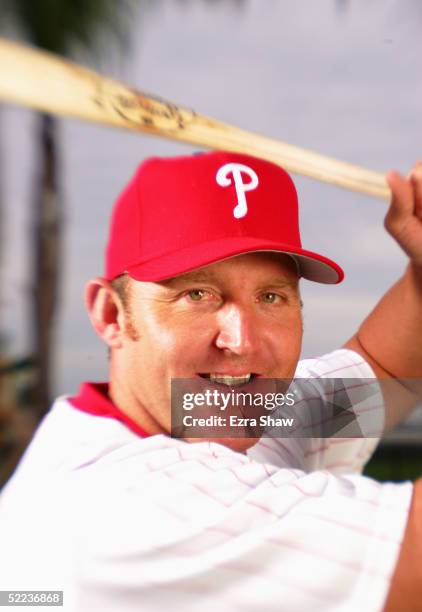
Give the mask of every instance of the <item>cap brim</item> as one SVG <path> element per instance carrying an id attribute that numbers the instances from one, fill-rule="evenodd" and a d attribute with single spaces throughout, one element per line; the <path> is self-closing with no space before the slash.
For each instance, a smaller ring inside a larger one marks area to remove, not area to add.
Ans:
<path id="1" fill-rule="evenodd" d="M 165 280 L 231 257 L 254 252 L 275 252 L 287 254 L 293 257 L 297 263 L 301 277 L 315 282 L 327 284 L 338 284 L 344 279 L 344 273 L 340 266 L 333 261 L 319 254 L 280 243 L 262 241 L 258 238 L 234 237 L 216 240 L 198 245 L 192 245 L 173 253 L 168 253 L 143 262 L 138 262 L 126 270 L 129 275 L 136 280 L 150 282 Z"/>

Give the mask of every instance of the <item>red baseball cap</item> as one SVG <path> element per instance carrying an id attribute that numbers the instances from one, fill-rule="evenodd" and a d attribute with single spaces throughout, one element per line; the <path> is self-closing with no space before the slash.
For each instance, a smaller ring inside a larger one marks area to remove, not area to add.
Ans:
<path id="1" fill-rule="evenodd" d="M 299 230 L 297 193 L 291 177 L 278 165 L 246 155 L 227 152 L 212 152 L 172 158 L 151 158 L 143 162 L 126 188 L 117 200 L 113 211 L 106 254 L 106 278 L 110 280 L 126 272 L 133 278 L 140 281 L 158 281 L 170 278 L 236 255 L 262 251 L 280 252 L 292 256 L 302 277 L 316 282 L 333 284 L 341 282 L 344 275 L 342 269 L 334 262 L 321 255 L 302 249 Z"/>

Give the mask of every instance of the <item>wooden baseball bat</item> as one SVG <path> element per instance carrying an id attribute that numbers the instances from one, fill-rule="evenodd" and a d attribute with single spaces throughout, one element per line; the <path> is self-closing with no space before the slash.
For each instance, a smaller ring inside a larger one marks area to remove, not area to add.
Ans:
<path id="1" fill-rule="evenodd" d="M 277 163 L 289 171 L 359 192 L 389 200 L 390 190 L 382 174 L 375 172 L 247 131 L 199 114 L 194 111 L 134 89 L 60 57 L 0 38 L 0 99 L 46 112 L 129 129 L 185 142 L 212 149 L 225 150 L 253 155 Z"/>

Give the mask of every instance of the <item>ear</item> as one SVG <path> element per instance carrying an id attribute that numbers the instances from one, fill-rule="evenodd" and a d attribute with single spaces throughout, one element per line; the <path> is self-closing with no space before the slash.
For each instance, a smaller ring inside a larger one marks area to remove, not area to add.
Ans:
<path id="1" fill-rule="evenodd" d="M 89 281 L 85 288 L 85 305 L 89 315 L 92 325 L 96 332 L 110 348 L 120 348 L 123 343 L 125 324 L 125 315 L 123 306 L 117 294 L 112 287 L 109 281 L 103 278 L 98 277 Z"/>

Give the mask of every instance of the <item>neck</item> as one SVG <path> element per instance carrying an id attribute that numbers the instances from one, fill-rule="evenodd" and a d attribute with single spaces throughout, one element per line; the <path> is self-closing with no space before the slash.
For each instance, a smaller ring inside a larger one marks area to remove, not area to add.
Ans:
<path id="1" fill-rule="evenodd" d="M 138 426 L 151 435 L 163 433 L 168 433 L 153 416 L 138 398 L 125 378 L 120 377 L 116 371 L 111 366 L 109 381 L 109 396 L 111 400 L 117 408 L 133 420 Z"/>

